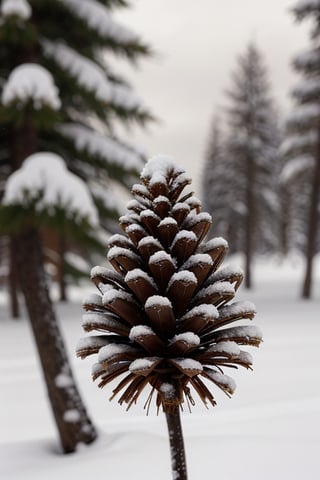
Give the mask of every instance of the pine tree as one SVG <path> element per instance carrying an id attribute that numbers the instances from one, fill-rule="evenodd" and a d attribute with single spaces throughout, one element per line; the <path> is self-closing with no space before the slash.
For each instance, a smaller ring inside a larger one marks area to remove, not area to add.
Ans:
<path id="1" fill-rule="evenodd" d="M 61 105 L 53 123 L 49 117 L 51 112 L 41 112 L 41 117 L 36 120 L 33 112 L 28 121 L 31 132 L 33 123 L 37 124 L 37 140 L 31 138 L 27 131 L 28 141 L 34 142 L 34 147 L 28 152 L 21 146 L 27 142 L 19 126 L 21 120 L 15 101 L 3 103 L 1 111 L 1 157 L 0 176 L 5 178 L 8 173 L 19 167 L 27 154 L 39 150 L 52 151 L 62 156 L 72 171 L 87 182 L 99 210 L 101 225 L 107 230 L 112 230 L 120 212 L 113 186 L 118 183 L 127 187 L 131 182 L 132 176 L 136 176 L 143 163 L 143 156 L 138 150 L 117 138 L 115 132 L 117 125 L 124 124 L 129 126 L 134 123 L 144 125 L 151 117 L 125 79 L 113 72 L 105 55 L 121 56 L 132 63 L 151 52 L 136 34 L 113 20 L 112 8 L 128 6 L 124 0 L 49 0 L 45 3 L 34 0 L 3 0 L 1 4 L 0 47 L 1 74 L 0 93 L 13 68 L 22 63 L 37 63 L 51 72 L 60 95 Z M 59 244 L 62 265 L 66 263 L 65 251 L 70 244 L 69 239 L 64 239 L 61 230 Z M 84 256 L 88 261 L 88 248 Z M 62 287 L 61 296 L 66 295 Z"/>
<path id="2" fill-rule="evenodd" d="M 308 50 L 296 56 L 293 62 L 294 69 L 302 75 L 302 81 L 294 89 L 292 93 L 296 105 L 287 120 L 287 131 L 286 138 L 281 147 L 281 153 L 287 160 L 282 173 L 283 182 L 292 199 L 292 208 L 291 229 L 294 245 L 305 253 L 306 263 L 302 292 L 302 298 L 310 298 L 311 294 L 313 271 L 313 263 L 314 257 L 319 248 L 318 238 L 319 234 L 320 169 L 320 42 L 320 6 L 317 2 L 305 0 L 297 3 L 293 9 L 293 13 L 297 21 L 312 19 L 313 23 L 311 34 L 311 44 Z M 298 244 L 294 241 L 298 237 Z"/>
<path id="3" fill-rule="evenodd" d="M 225 168 L 224 176 L 225 180 L 223 188 L 211 185 L 214 193 L 215 188 L 219 188 L 222 193 L 212 194 L 212 202 L 221 203 L 225 202 L 224 207 L 229 209 L 229 213 L 225 217 L 229 231 L 236 230 L 236 236 L 233 241 L 234 251 L 242 251 L 245 255 L 245 283 L 247 288 L 251 288 L 252 282 L 251 266 L 254 254 L 269 251 L 276 248 L 278 242 L 277 227 L 277 178 L 278 174 L 277 161 L 278 136 L 277 129 L 277 118 L 274 106 L 270 96 L 266 70 L 260 53 L 254 45 L 250 44 L 244 54 L 239 57 L 237 65 L 232 77 L 232 84 L 227 94 L 229 101 L 227 127 L 226 125 L 227 137 L 224 150 L 224 161 L 219 163 L 219 169 Z M 211 195 L 208 190 L 207 196 Z"/>
<path id="4" fill-rule="evenodd" d="M 150 118 L 124 81 L 111 72 L 103 57 L 103 49 L 111 49 L 114 53 L 126 55 L 131 61 L 149 52 L 136 36 L 113 21 L 107 9 L 113 5 L 126 5 L 123 0 L 99 2 L 94 0 L 50 0 L 44 2 L 21 0 L 3 0 L 1 4 L 0 41 L 1 79 L 0 85 L 1 161 L 0 167 L 1 187 L 1 234 L 10 235 L 12 256 L 31 322 L 53 412 L 60 436 L 62 447 L 65 452 L 73 452 L 79 442 L 89 443 L 95 439 L 96 433 L 87 414 L 74 381 L 52 303 L 50 299 L 44 268 L 43 246 L 40 233 L 45 225 L 85 246 L 88 252 L 100 243 L 96 239 L 99 235 L 98 224 L 85 223 L 76 216 L 67 214 L 67 202 L 61 207 L 59 200 L 69 188 L 67 181 L 60 190 L 54 206 L 50 205 L 38 212 L 48 187 L 61 179 L 53 173 L 37 190 L 23 188 L 25 195 L 21 201 L 7 204 L 3 195 L 17 173 L 21 172 L 37 152 L 49 151 L 61 155 L 78 180 L 84 179 L 99 212 L 101 224 L 106 228 L 118 209 L 110 206 L 110 189 L 113 180 L 126 186 L 142 163 L 140 154 L 114 137 L 112 129 L 115 120 L 128 123 L 135 121 L 142 123 Z M 53 154 L 44 156 L 40 153 L 48 169 L 54 160 Z M 32 179 L 42 178 L 42 174 L 32 169 Z"/>
<path id="5" fill-rule="evenodd" d="M 119 219 L 124 235 L 115 235 L 109 239 L 108 259 L 113 268 L 93 267 L 91 276 L 100 293 L 88 295 L 84 302 L 86 313 L 83 318 L 83 327 L 86 332 L 99 331 L 99 335 L 91 335 L 81 339 L 77 347 L 77 355 L 83 358 L 93 354 L 99 354 L 92 370 L 93 380 L 99 380 L 99 387 L 104 387 L 118 378 L 111 399 L 120 394 L 118 402 L 127 405 L 127 409 L 135 404 L 144 390 L 150 389 L 145 406 L 148 412 L 154 397 L 157 410 L 162 409 L 166 416 L 171 450 L 173 480 L 187 480 L 187 472 L 179 410 L 185 401 L 190 409 L 195 403 L 194 392 L 206 406 L 216 404 L 214 394 L 209 390 L 212 383 L 230 397 L 235 389 L 234 380 L 223 373 L 225 367 L 236 368 L 240 366 L 251 369 L 252 356 L 239 348 L 243 345 L 259 346 L 262 332 L 254 326 L 229 326 L 240 320 L 252 319 L 256 313 L 253 304 L 245 301 L 230 303 L 244 276 L 238 268 L 219 268 L 227 251 L 227 242 L 221 237 L 205 240 L 212 222 L 210 214 L 201 211 L 200 201 L 190 193 L 184 191 L 190 182 L 184 170 L 169 157 L 157 156 L 150 159 L 141 174 L 141 183 L 132 187 L 134 199 L 127 204 L 128 214 Z"/>
<path id="6" fill-rule="evenodd" d="M 234 189 L 230 187 L 230 176 L 232 176 L 232 168 L 231 157 L 227 151 L 227 141 L 223 123 L 219 118 L 215 118 L 210 129 L 208 142 L 202 176 L 202 191 L 203 207 L 209 214 L 214 215 L 215 233 L 228 239 L 229 246 L 231 251 L 236 252 L 240 249 L 238 235 L 241 228 L 238 228 L 239 214 L 237 211 L 237 203 L 235 200 Z"/>

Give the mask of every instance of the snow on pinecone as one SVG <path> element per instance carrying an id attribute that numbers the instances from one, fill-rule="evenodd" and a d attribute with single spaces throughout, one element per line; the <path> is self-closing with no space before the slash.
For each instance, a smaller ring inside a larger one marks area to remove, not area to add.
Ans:
<path id="1" fill-rule="evenodd" d="M 108 332 L 108 334 L 91 335 L 81 339 L 77 347 L 77 355 L 83 358 L 96 353 L 99 361 L 93 366 L 93 379 L 99 379 L 100 388 L 121 376 L 111 398 L 121 393 L 119 404 L 126 403 L 128 408 L 135 403 L 146 386 L 150 391 L 145 407 L 149 407 L 155 393 L 157 406 L 168 412 L 186 400 L 189 406 L 194 405 L 193 392 L 197 393 L 206 406 L 208 402 L 215 406 L 214 396 L 207 386 L 212 382 L 230 396 L 234 392 L 235 382 L 223 372 L 223 368 L 242 366 L 251 369 L 252 355 L 240 349 L 240 345 L 258 346 L 262 339 L 260 330 L 253 326 L 226 326 L 243 319 L 252 319 L 255 314 L 255 307 L 250 301 L 230 303 L 243 279 L 243 272 L 237 268 L 219 268 L 228 248 L 227 242 L 221 238 L 205 239 L 212 222 L 210 215 L 201 211 L 201 202 L 191 193 L 183 194 L 185 187 L 191 183 L 184 170 L 169 157 L 155 156 L 147 163 L 141 174 L 141 183 L 133 186 L 132 193 L 135 198 L 127 204 L 128 214 L 119 219 L 124 235 L 116 234 L 109 239 L 108 259 L 114 270 L 103 267 L 94 267 L 90 275 L 100 293 L 89 295 L 84 301 L 83 329 L 87 332 Z"/>

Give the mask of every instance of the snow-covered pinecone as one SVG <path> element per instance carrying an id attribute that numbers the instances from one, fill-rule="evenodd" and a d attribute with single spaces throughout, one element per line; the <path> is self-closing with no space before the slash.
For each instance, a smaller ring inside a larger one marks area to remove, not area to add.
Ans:
<path id="1" fill-rule="evenodd" d="M 239 345 L 258 346 L 261 340 L 261 332 L 255 326 L 239 326 L 225 327 L 238 320 L 254 318 L 255 306 L 250 302 L 231 302 L 243 278 L 242 271 L 237 268 L 224 268 L 218 269 L 227 251 L 227 242 L 221 238 L 205 239 L 212 222 L 210 215 L 201 211 L 199 200 L 190 193 L 183 195 L 183 191 L 190 182 L 183 169 L 168 157 L 158 156 L 150 159 L 141 174 L 141 183 L 133 186 L 132 192 L 135 198 L 127 204 L 128 214 L 120 218 L 120 224 L 125 234 L 112 236 L 109 241 L 108 259 L 114 270 L 102 267 L 92 268 L 91 277 L 101 293 L 89 295 L 84 302 L 83 328 L 86 332 L 97 331 L 110 333 L 88 336 L 80 340 L 77 348 L 77 355 L 83 358 L 98 353 L 98 361 L 93 368 L 93 379 L 99 379 L 99 386 L 103 387 L 118 377 L 122 376 L 111 398 L 120 393 L 119 404 L 133 405 L 148 384 L 151 388 L 145 407 L 149 408 L 152 397 L 156 392 L 156 405 L 168 413 L 186 400 L 189 406 L 194 404 L 192 393 L 196 392 L 204 403 L 215 405 L 215 399 L 208 387 L 211 381 L 228 395 L 234 393 L 235 385 L 233 379 L 223 373 L 223 367 L 252 367 L 251 355 L 240 349 Z"/>

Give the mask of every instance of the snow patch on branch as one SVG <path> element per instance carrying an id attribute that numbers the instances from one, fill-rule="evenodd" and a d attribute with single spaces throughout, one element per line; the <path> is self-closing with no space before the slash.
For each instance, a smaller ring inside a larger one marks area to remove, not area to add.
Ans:
<path id="1" fill-rule="evenodd" d="M 59 129 L 60 133 L 74 142 L 78 151 L 88 151 L 90 155 L 98 156 L 105 160 L 108 163 L 130 170 L 139 170 L 143 164 L 141 155 L 133 150 L 129 149 L 122 145 L 116 140 L 108 137 L 79 124 L 73 124 L 63 124 Z"/>
<path id="2" fill-rule="evenodd" d="M 116 42 L 122 44 L 135 43 L 138 39 L 136 35 L 132 31 L 116 22 L 112 19 L 106 7 L 101 4 L 101 3 L 94 0 L 59 0 L 77 16 L 87 24 L 89 28 L 97 32 L 104 37 L 113 39 Z"/>
<path id="3" fill-rule="evenodd" d="M 63 43 L 59 42 L 54 43 L 46 40 L 42 43 L 45 56 L 53 58 L 56 63 L 65 70 L 70 73 L 71 76 L 75 78 L 79 85 L 87 90 L 94 93 L 97 99 L 128 110 L 139 108 L 141 104 L 140 100 L 136 97 L 128 87 L 114 83 L 109 81 L 103 69 L 97 64 L 88 58 L 85 57 Z"/>
<path id="4" fill-rule="evenodd" d="M 55 154 L 48 152 L 39 152 L 28 157 L 24 162 L 21 168 L 12 174 L 7 181 L 3 201 L 4 205 L 15 205 L 19 204 L 28 206 L 32 201 L 36 200 L 36 211 L 48 210 L 49 214 L 53 211 L 55 207 L 62 207 L 72 219 L 75 215 L 78 220 L 87 219 L 92 226 L 97 226 L 99 222 L 97 212 L 87 187 L 84 182 L 68 170 L 62 158 Z"/>
<path id="5" fill-rule="evenodd" d="M 26 63 L 18 66 L 11 72 L 8 79 L 3 88 L 2 97 L 1 102 L 6 106 L 15 101 L 17 101 L 22 106 L 26 105 L 31 99 L 35 109 L 39 109 L 44 106 L 48 106 L 54 110 L 58 110 L 61 105 L 57 88 L 54 83 L 54 80 L 50 72 L 40 65 L 30 63 Z"/>
<path id="6" fill-rule="evenodd" d="M 16 16 L 23 20 L 27 20 L 31 17 L 32 11 L 30 5 L 27 0 L 3 0 L 1 5 L 0 10 L 1 15 L 5 18 L 12 16 Z"/>

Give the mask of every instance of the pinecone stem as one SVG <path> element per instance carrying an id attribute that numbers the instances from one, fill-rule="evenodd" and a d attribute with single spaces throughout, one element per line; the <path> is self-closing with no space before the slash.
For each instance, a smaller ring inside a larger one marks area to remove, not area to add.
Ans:
<path id="1" fill-rule="evenodd" d="M 179 406 L 177 405 L 173 410 L 169 412 L 165 412 L 168 430 L 169 437 L 171 458 L 172 472 L 173 480 L 187 480 L 187 467 L 186 462 L 184 442 L 181 422 Z"/>

